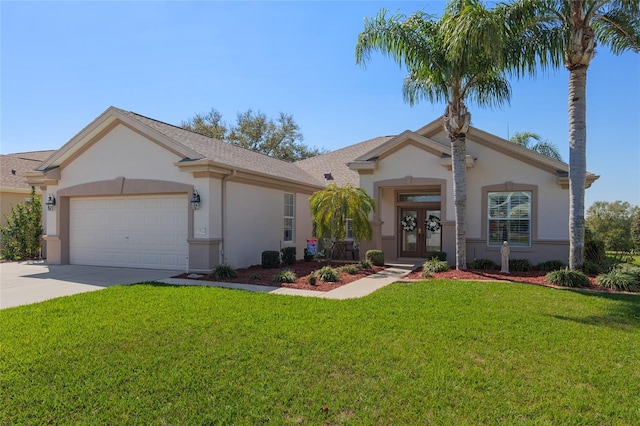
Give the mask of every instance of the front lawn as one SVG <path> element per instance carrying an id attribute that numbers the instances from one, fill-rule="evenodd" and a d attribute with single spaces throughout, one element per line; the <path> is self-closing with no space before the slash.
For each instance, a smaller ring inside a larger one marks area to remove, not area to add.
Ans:
<path id="1" fill-rule="evenodd" d="M 340 301 L 264 294 L 205 287 L 176 287 L 151 284 L 115 287 L 0 312 L 0 424 L 451 424 L 637 424 L 640 417 L 640 296 L 562 291 L 527 285 L 436 280 L 411 284 L 394 284 L 364 298 Z"/>

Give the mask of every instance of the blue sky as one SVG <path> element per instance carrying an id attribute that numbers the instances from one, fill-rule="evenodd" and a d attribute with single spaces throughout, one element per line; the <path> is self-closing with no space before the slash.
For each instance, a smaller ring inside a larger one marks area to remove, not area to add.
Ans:
<path id="1" fill-rule="evenodd" d="M 302 130 L 307 145 L 333 150 L 374 137 L 414 130 L 439 117 L 445 105 L 423 102 L 412 107 L 402 101 L 403 71 L 391 60 L 374 54 L 366 69 L 355 64 L 354 48 L 365 17 L 373 17 L 381 7 L 407 14 L 420 9 L 437 14 L 443 10 L 444 2 L 346 2 L 26 2 L 1 1 L 0 153 L 59 148 L 111 105 L 176 125 L 194 115 L 216 107 L 227 121 L 234 121 L 237 112 L 251 108 L 275 117 L 280 111 L 292 114 Z M 640 206 L 640 55 L 628 53 L 615 57 L 602 46 L 588 71 L 588 170 L 602 176 L 586 193 L 586 202 L 623 200 Z M 473 125 L 504 138 L 518 131 L 532 131 L 557 144 L 564 159 L 568 162 L 567 70 L 561 69 L 512 83 L 513 96 L 510 105 L 491 110 L 470 105 Z"/>

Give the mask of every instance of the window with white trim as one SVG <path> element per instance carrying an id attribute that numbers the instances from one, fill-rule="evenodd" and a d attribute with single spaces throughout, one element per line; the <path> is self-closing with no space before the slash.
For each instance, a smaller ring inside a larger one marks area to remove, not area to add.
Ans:
<path id="1" fill-rule="evenodd" d="M 352 219 L 348 218 L 346 221 L 346 225 L 345 240 L 349 240 L 350 241 L 354 240 L 354 236 L 352 226 Z"/>
<path id="2" fill-rule="evenodd" d="M 294 194 L 290 193 L 284 193 L 284 236 L 283 241 L 290 242 L 294 240 L 294 232 L 295 210 L 295 198 Z"/>
<path id="3" fill-rule="evenodd" d="M 531 205 L 532 195 L 530 191 L 516 191 L 514 192 L 488 192 L 488 223 L 487 244 L 490 246 L 500 246 L 504 240 L 508 242 L 510 246 L 521 247 L 527 247 L 531 246 Z"/>

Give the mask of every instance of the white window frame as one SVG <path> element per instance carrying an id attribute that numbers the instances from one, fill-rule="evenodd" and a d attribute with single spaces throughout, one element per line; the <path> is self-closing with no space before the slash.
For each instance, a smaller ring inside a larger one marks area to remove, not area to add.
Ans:
<path id="1" fill-rule="evenodd" d="M 353 233 L 352 225 L 353 221 L 350 217 L 346 219 L 345 230 L 345 240 L 348 241 L 354 241 L 355 239 Z"/>
<path id="2" fill-rule="evenodd" d="M 295 193 L 284 193 L 284 208 L 283 231 L 283 241 L 287 242 L 291 242 L 295 241 Z M 286 232 L 290 230 L 290 236 L 288 236 Z M 290 226 L 290 229 L 287 227 Z"/>
<path id="3" fill-rule="evenodd" d="M 487 192 L 487 238 L 486 242 L 488 247 L 499 247 L 503 241 L 507 241 L 511 247 L 531 247 L 533 236 L 533 224 L 532 220 L 533 206 L 533 192 L 528 190 L 515 191 L 491 191 Z M 517 241 L 511 237 L 513 228 L 512 223 L 528 221 L 528 240 L 526 244 Z M 528 195 L 528 210 L 524 214 L 522 210 L 524 202 L 517 205 L 512 205 L 511 197 L 515 194 L 524 194 Z M 504 208 L 497 208 L 491 203 L 492 196 L 501 196 L 505 196 Z M 506 239 L 503 234 L 496 240 L 494 233 L 506 233 Z M 496 224 L 492 230 L 492 222 Z M 492 214 L 492 207 L 495 211 Z M 505 213 L 501 217 L 500 213 Z"/>

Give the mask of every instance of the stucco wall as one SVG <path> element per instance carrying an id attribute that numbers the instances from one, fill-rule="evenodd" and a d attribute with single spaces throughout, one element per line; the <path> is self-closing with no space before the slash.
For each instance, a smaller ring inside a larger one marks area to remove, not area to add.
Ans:
<path id="1" fill-rule="evenodd" d="M 534 248 L 515 249 L 516 255 L 519 250 L 528 251 L 528 257 L 547 260 L 554 258 L 563 260 L 568 238 L 569 192 L 558 184 L 556 174 L 474 142 L 470 134 L 467 138 L 467 154 L 476 160 L 474 166 L 467 169 L 467 234 L 469 256 L 493 255 L 492 248 L 486 247 L 486 195 L 489 190 L 504 191 L 508 188 L 526 188 L 534 193 L 532 217 Z M 446 180 L 442 196 L 443 204 L 443 221 L 448 221 L 452 226 L 455 219 L 452 172 L 441 165 L 441 156 L 409 144 L 394 152 L 382 155 L 373 174 L 360 174 L 361 186 L 375 196 L 376 186 L 382 186 L 378 194 L 380 204 L 378 208 L 380 218 L 383 222 L 381 233 L 385 247 L 395 253 L 396 241 L 393 237 L 397 231 L 396 204 L 395 196 L 396 188 L 420 188 L 420 177 Z M 443 232 L 443 247 L 454 247 L 445 240 Z M 454 239 L 455 233 L 452 227 L 447 238 Z M 437 135 L 433 140 L 446 141 L 442 135 Z M 396 179 L 395 187 L 385 183 Z"/>

